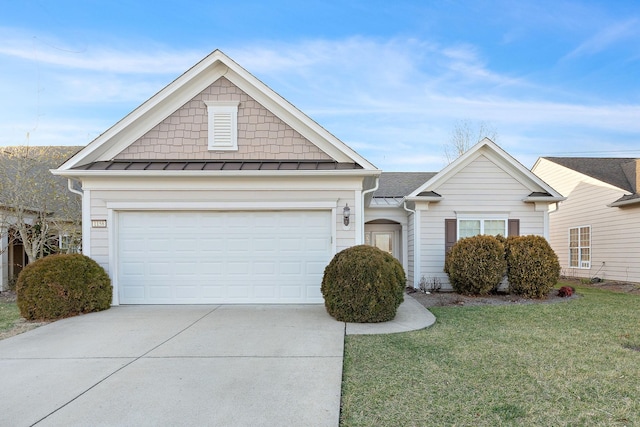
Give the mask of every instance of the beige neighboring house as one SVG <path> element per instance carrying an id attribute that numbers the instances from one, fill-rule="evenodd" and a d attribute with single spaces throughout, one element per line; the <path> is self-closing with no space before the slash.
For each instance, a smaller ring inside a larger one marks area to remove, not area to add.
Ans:
<path id="1" fill-rule="evenodd" d="M 447 282 L 443 269 L 445 249 L 459 237 L 480 233 L 521 233 L 546 235 L 549 207 L 563 198 L 490 140 L 484 140 L 439 173 L 390 173 L 381 175 L 381 171 L 217 49 L 52 172 L 83 183 L 83 251 L 107 269 L 114 285 L 113 304 L 288 303 L 323 303 L 320 286 L 325 266 L 338 251 L 367 242 L 395 255 L 408 271 L 408 285 L 418 286 L 423 275 Z"/>
<path id="2" fill-rule="evenodd" d="M 550 242 L 559 257 L 564 275 L 573 277 L 631 282 L 640 282 L 640 159 L 628 158 L 540 157 L 533 168 L 533 172 L 566 196 L 567 200 L 559 204 L 559 209 L 550 215 Z"/>

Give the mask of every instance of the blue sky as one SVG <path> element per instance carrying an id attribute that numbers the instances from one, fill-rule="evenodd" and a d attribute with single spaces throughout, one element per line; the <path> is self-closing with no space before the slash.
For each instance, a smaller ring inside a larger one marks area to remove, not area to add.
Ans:
<path id="1" fill-rule="evenodd" d="M 437 171 L 446 165 L 444 149 L 457 122 L 467 121 L 473 129 L 483 122 L 496 131 L 498 144 L 529 168 L 539 156 L 640 157 L 640 3 L 636 1 L 322 1 L 128 1 L 0 0 L 0 145 L 85 145 L 212 51 L 220 49 L 378 167 L 388 171 Z"/>

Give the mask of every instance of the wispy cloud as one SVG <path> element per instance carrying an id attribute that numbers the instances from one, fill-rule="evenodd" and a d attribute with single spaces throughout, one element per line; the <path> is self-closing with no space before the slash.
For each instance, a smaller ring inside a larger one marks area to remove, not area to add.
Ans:
<path id="1" fill-rule="evenodd" d="M 640 133 L 640 105 L 626 105 L 613 102 L 587 105 L 567 101 L 563 94 L 547 97 L 555 89 L 521 76 L 506 74 L 492 68 L 479 47 L 467 43 L 449 45 L 411 38 L 380 39 L 361 37 L 351 37 L 346 39 L 242 44 L 224 50 L 236 61 L 341 139 L 350 144 L 375 164 L 389 170 L 436 170 L 443 166 L 443 147 L 456 120 L 488 121 L 495 126 L 506 149 L 524 150 L 532 145 L 542 153 L 545 145 L 563 143 L 549 134 L 572 127 L 579 135 L 615 132 Z M 205 56 L 208 52 L 145 44 L 135 50 L 91 45 L 81 51 L 68 44 L 68 52 L 13 35 L 0 45 L 0 62 L 9 65 L 21 60 L 37 64 L 47 86 L 40 101 L 43 118 L 30 136 L 32 144 L 85 144 Z M 35 125 L 18 114 L 33 109 L 35 99 L 22 96 L 16 89 L 14 104 L 0 109 L 0 144 L 18 144 Z M 576 49 L 575 55 L 593 52 L 632 34 L 632 20 Z M 20 80 L 0 84 L 11 84 L 19 86 Z"/>
<path id="2" fill-rule="evenodd" d="M 640 36 L 640 30 L 638 27 L 639 21 L 636 17 L 628 20 L 615 23 L 604 28 L 594 34 L 565 56 L 565 59 L 570 59 L 582 56 L 596 54 L 601 52 L 614 44 L 630 38 L 635 38 Z"/>
<path id="3" fill-rule="evenodd" d="M 184 71 L 201 59 L 208 52 L 171 49 L 160 46 L 148 46 L 144 49 L 137 50 L 131 49 L 119 49 L 102 46 L 84 45 L 78 46 L 46 36 L 27 36 L 19 31 L 6 28 L 0 28 L 0 38 L 2 42 L 0 46 L 0 56 L 37 62 L 41 64 L 60 67 L 66 70 L 108 72 L 122 74 L 157 74 L 180 73 Z"/>

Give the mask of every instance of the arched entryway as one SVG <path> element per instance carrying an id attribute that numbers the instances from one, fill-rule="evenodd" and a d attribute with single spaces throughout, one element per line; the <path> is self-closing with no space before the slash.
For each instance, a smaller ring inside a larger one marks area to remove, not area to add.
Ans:
<path id="1" fill-rule="evenodd" d="M 377 219 L 366 222 L 364 227 L 365 235 L 365 244 L 375 246 L 382 250 L 391 254 L 402 263 L 404 254 L 403 253 L 402 230 L 401 224 L 395 221 L 386 219 Z"/>

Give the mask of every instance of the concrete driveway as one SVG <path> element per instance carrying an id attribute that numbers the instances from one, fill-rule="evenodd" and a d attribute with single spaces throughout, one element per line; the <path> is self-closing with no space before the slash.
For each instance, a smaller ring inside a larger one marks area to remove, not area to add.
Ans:
<path id="1" fill-rule="evenodd" d="M 101 312 L 62 320 L 0 342 L 0 425 L 23 426 L 163 426 L 203 425 L 238 426 L 337 426 L 339 420 L 340 392 L 345 324 L 331 319 L 322 305 L 227 306 L 120 306 Z"/>

